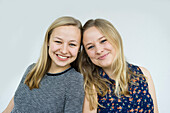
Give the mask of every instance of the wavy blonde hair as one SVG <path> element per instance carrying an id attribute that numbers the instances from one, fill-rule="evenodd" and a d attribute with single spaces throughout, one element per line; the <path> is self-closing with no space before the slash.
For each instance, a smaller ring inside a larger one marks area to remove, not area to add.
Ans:
<path id="1" fill-rule="evenodd" d="M 88 20 L 83 27 L 83 29 L 82 33 L 83 33 L 88 29 L 92 27 L 94 27 L 98 29 L 105 37 L 114 48 L 115 46 L 116 52 L 116 56 L 113 62 L 111 67 L 113 71 L 112 75 L 108 75 L 111 76 L 116 75 L 116 79 L 115 80 L 116 84 L 114 88 L 114 94 L 119 97 L 120 97 L 121 94 L 128 95 L 129 95 L 128 86 L 129 79 L 130 79 L 127 74 L 127 65 L 124 54 L 122 40 L 120 35 L 116 29 L 109 21 L 103 19 L 99 19 L 91 20 L 93 19 L 89 20 Z M 98 100 L 96 100 L 95 94 L 97 91 L 97 94 L 102 96 L 106 95 L 109 89 L 109 86 L 105 83 L 110 81 L 107 80 L 102 78 L 101 78 L 98 71 L 100 67 L 99 67 L 92 63 L 86 52 L 84 46 L 80 55 L 79 62 L 79 68 L 84 77 L 84 84 L 86 96 L 88 100 L 90 105 L 90 109 L 93 110 L 95 107 L 96 109 L 98 104 L 99 106 Z M 94 88 L 95 86 L 95 90 L 94 92 Z"/>
<path id="2" fill-rule="evenodd" d="M 67 26 L 69 25 L 78 27 L 81 31 L 82 27 L 82 26 L 80 21 L 72 17 L 66 16 L 62 17 L 61 17 L 55 20 L 49 27 L 46 32 L 44 42 L 42 47 L 40 56 L 37 62 L 30 72 L 28 73 L 24 83 L 31 89 L 35 88 L 39 88 L 39 84 L 42 79 L 44 76 L 48 71 L 51 65 L 51 59 L 48 53 L 48 45 L 50 37 L 50 36 L 55 28 L 62 26 Z M 77 62 L 77 58 L 75 61 L 71 63 L 71 66 L 77 70 L 78 70 L 77 67 L 78 67 Z"/>

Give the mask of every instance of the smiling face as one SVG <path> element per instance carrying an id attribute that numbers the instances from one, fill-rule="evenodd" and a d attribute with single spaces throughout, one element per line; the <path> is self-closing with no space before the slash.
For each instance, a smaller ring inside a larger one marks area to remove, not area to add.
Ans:
<path id="1" fill-rule="evenodd" d="M 62 26 L 55 28 L 50 36 L 49 43 L 48 42 L 49 48 L 49 55 L 52 61 L 51 64 L 49 71 L 50 72 L 52 73 L 61 72 L 70 67 L 71 66 L 70 63 L 72 63 L 77 57 L 78 52 L 79 50 L 81 38 L 80 29 L 78 27 L 72 26 Z"/>
<path id="2" fill-rule="evenodd" d="M 88 55 L 92 62 L 96 65 L 104 69 L 104 70 L 106 69 L 110 69 L 113 61 L 114 61 L 114 60 L 116 53 L 116 49 L 110 44 L 105 36 L 99 32 L 99 30 L 95 27 L 91 27 L 89 28 L 84 32 L 83 37 L 83 44 Z"/>

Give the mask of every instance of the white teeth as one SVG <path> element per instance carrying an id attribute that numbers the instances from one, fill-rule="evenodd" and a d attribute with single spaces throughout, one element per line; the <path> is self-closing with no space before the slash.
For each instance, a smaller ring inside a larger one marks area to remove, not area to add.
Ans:
<path id="1" fill-rule="evenodd" d="M 57 56 L 63 59 L 66 59 L 67 57 L 62 56 L 59 55 Z"/>

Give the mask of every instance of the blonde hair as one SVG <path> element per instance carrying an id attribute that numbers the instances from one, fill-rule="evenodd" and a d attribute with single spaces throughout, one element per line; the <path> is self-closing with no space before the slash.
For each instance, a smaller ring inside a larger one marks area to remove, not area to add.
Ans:
<path id="1" fill-rule="evenodd" d="M 117 75 L 115 80 L 116 84 L 114 88 L 115 88 L 114 93 L 116 96 L 120 97 L 121 94 L 128 95 L 129 95 L 128 86 L 129 79 L 130 79 L 127 74 L 127 65 L 124 54 L 122 40 L 120 35 L 116 29 L 111 23 L 106 20 L 102 19 L 98 19 L 92 20 L 88 20 L 83 27 L 83 33 L 88 29 L 92 27 L 94 27 L 98 29 L 105 37 L 114 48 L 115 46 L 116 52 L 116 56 L 113 62 L 111 67 L 113 71 L 112 75 L 109 76 Z M 98 71 L 100 67 L 99 67 L 92 63 L 86 52 L 84 46 L 80 55 L 79 62 L 79 68 L 84 77 L 84 82 L 85 92 L 90 105 L 90 108 L 91 110 L 97 107 L 98 104 L 99 106 L 98 100 L 96 100 L 95 93 L 96 91 L 97 92 L 97 94 L 102 96 L 106 95 L 109 89 L 109 86 L 105 83 L 110 81 L 107 80 L 102 78 L 101 78 Z M 94 88 L 95 86 L 95 92 L 93 86 Z"/>
<path id="2" fill-rule="evenodd" d="M 50 37 L 51 33 L 52 35 L 53 29 L 54 29 L 61 26 L 66 26 L 70 25 L 78 27 L 81 31 L 82 27 L 82 26 L 80 21 L 72 17 L 64 16 L 65 17 L 61 17 L 55 20 L 49 27 L 46 32 L 44 42 L 42 47 L 40 56 L 37 62 L 30 72 L 28 73 L 24 83 L 31 89 L 35 88 L 39 88 L 39 84 L 42 79 L 44 76 L 48 71 L 50 67 L 51 63 L 51 59 L 48 53 L 48 44 Z M 78 67 L 77 64 L 77 58 L 75 61 L 71 63 L 71 66 L 75 68 L 77 70 L 78 70 L 77 67 Z"/>

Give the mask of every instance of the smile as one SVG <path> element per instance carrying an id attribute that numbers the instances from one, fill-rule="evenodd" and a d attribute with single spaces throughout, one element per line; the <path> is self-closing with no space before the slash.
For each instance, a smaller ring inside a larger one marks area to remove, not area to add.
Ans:
<path id="1" fill-rule="evenodd" d="M 63 59 L 66 59 L 67 57 L 59 55 L 57 56 L 61 58 Z"/>
<path id="2" fill-rule="evenodd" d="M 109 53 L 108 53 L 104 55 L 99 57 L 98 59 L 101 60 L 105 59 L 106 57 Z"/>
<path id="3" fill-rule="evenodd" d="M 70 57 L 66 56 L 62 56 L 57 54 L 57 58 L 62 61 L 65 61 Z"/>

